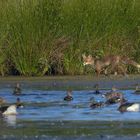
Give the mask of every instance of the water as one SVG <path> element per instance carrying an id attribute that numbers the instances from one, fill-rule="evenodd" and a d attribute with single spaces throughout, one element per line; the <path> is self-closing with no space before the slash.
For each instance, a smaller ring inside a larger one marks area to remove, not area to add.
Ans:
<path id="1" fill-rule="evenodd" d="M 120 113 L 117 109 L 119 105 L 120 104 L 116 104 L 107 106 L 101 108 L 91 109 L 89 106 L 90 102 L 90 98 L 93 97 L 98 101 L 105 101 L 105 99 L 100 95 L 94 95 L 91 91 L 87 90 L 77 91 L 73 91 L 73 96 L 74 100 L 69 102 L 63 100 L 63 99 L 66 95 L 66 91 L 48 91 L 27 89 L 22 91 L 22 95 L 20 96 L 13 96 L 11 91 L 13 90 L 9 88 L 10 89 L 0 89 L 0 96 L 7 100 L 8 103 L 13 103 L 15 102 L 17 97 L 20 97 L 21 101 L 25 104 L 25 107 L 21 109 L 18 109 L 18 114 L 16 117 L 17 119 L 28 120 L 88 120 L 113 121 L 123 120 L 124 121 L 128 120 L 135 121 L 139 121 L 140 119 L 140 112 L 130 112 Z M 134 90 L 124 90 L 119 92 L 124 93 L 124 97 L 130 102 L 136 102 L 140 103 L 140 96 L 138 95 L 133 94 Z M 104 90 L 102 93 L 108 92 Z"/>
<path id="2" fill-rule="evenodd" d="M 60 90 L 59 91 L 55 90 L 44 90 L 32 88 L 27 88 L 22 90 L 22 96 L 17 96 L 12 95 L 12 88 L 0 88 L 0 96 L 4 98 L 9 103 L 15 103 L 17 97 L 20 97 L 21 101 L 24 103 L 25 107 L 18 109 L 18 115 L 14 116 L 1 117 L 0 120 L 1 127 L 4 128 L 0 132 L 0 136 L 4 137 L 5 136 L 22 136 L 20 135 L 29 136 L 33 136 L 37 135 L 42 137 L 42 135 L 49 136 L 55 135 L 66 136 L 68 135 L 73 136 L 77 136 L 104 135 L 130 135 L 139 136 L 140 132 L 140 112 L 130 112 L 120 113 L 117 109 L 119 104 L 110 105 L 99 108 L 93 109 L 89 107 L 91 97 L 95 97 L 96 101 L 106 101 L 101 95 L 94 95 L 92 90 L 73 90 L 73 93 L 72 93 L 74 100 L 69 102 L 62 100 L 66 95 L 66 91 Z M 135 95 L 133 90 L 121 90 L 125 98 L 130 102 L 136 102 L 140 103 L 140 95 Z M 102 90 L 102 94 L 108 91 L 106 90 Z"/>

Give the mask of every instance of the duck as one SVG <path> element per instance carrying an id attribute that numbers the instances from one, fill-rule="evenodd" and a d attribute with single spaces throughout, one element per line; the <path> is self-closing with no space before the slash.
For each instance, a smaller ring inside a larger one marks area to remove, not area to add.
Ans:
<path id="1" fill-rule="evenodd" d="M 93 93 L 96 94 L 101 94 L 101 92 L 99 90 L 99 84 L 97 84 L 94 86 L 95 90 Z"/>
<path id="2" fill-rule="evenodd" d="M 23 108 L 24 106 L 20 99 L 21 98 L 17 98 L 16 103 L 15 103 L 17 108 Z"/>
<path id="3" fill-rule="evenodd" d="M 21 95 L 21 88 L 19 83 L 16 83 L 16 86 L 14 88 L 13 95 Z"/>
<path id="4" fill-rule="evenodd" d="M 104 97 L 107 99 L 110 99 L 114 97 L 117 98 L 115 97 L 119 98 L 122 97 L 122 93 L 117 91 L 116 87 L 112 87 L 111 91 L 108 92 L 102 95 Z"/>
<path id="5" fill-rule="evenodd" d="M 120 96 L 115 96 L 113 97 L 108 99 L 105 103 L 107 105 L 116 104 L 114 103 L 119 103 L 121 101 Z M 127 101 L 123 96 L 123 101 L 126 102 Z"/>
<path id="6" fill-rule="evenodd" d="M 123 96 L 123 95 L 120 91 L 119 93 L 115 87 L 112 87 L 111 91 L 106 93 L 107 94 L 102 95 L 107 99 L 105 103 L 105 104 L 109 105 L 113 104 L 118 103 L 122 100 L 121 99 L 125 102 L 127 101 Z"/>
<path id="7" fill-rule="evenodd" d="M 1 106 L 0 109 L 0 114 L 3 115 L 17 115 L 17 112 L 16 107 L 17 109 L 16 105 L 11 105 L 7 106 Z"/>
<path id="8" fill-rule="evenodd" d="M 135 88 L 134 94 L 140 95 L 140 91 L 138 83 Z"/>
<path id="9" fill-rule="evenodd" d="M 15 103 L 11 105 L 12 104 L 1 105 L 0 108 L 0 115 L 16 115 L 17 113 L 17 109 L 19 108 L 23 108 L 24 106 L 19 97 L 18 99 L 17 97 L 16 102 L 17 103 Z"/>
<path id="10" fill-rule="evenodd" d="M 67 91 L 67 96 L 65 97 L 64 98 L 65 101 L 69 101 L 73 100 L 72 93 L 72 91 L 70 90 Z"/>
<path id="11" fill-rule="evenodd" d="M 127 102 L 123 102 L 125 101 L 121 100 L 120 105 L 118 108 L 118 111 L 123 112 L 136 112 L 140 111 L 140 104 L 139 103 L 131 102 L 133 103 Z"/>
<path id="12" fill-rule="evenodd" d="M 96 99 L 93 97 L 91 98 L 90 99 L 90 103 L 91 101 L 90 106 L 92 109 L 93 109 L 97 108 L 102 107 L 104 106 L 104 102 L 100 102 L 102 101 L 98 102 L 94 100 Z"/>

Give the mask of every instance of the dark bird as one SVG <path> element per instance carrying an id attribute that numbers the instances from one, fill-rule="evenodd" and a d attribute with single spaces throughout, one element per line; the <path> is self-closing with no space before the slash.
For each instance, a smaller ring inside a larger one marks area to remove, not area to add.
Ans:
<path id="1" fill-rule="evenodd" d="M 73 100 L 72 93 L 72 91 L 70 90 L 67 91 L 67 96 L 65 97 L 64 98 L 65 101 L 69 101 Z"/>
<path id="2" fill-rule="evenodd" d="M 131 103 L 123 101 L 123 99 L 121 99 L 119 108 L 117 109 L 121 112 L 125 112 L 128 111 L 132 112 L 136 112 L 140 111 L 140 104 L 138 103 L 133 103 L 135 102 Z"/>
<path id="3" fill-rule="evenodd" d="M 14 88 L 13 95 L 21 95 L 21 88 L 19 83 L 18 82 Z"/>
<path id="4" fill-rule="evenodd" d="M 101 94 L 101 92 L 99 90 L 99 84 L 96 84 L 94 88 L 95 88 L 95 91 L 92 93 L 97 94 Z"/>
<path id="5" fill-rule="evenodd" d="M 16 105 L 12 105 L 8 106 L 1 106 L 0 109 L 0 114 L 3 115 L 16 115 L 17 114 Z"/>
<path id="6" fill-rule="evenodd" d="M 95 101 L 95 98 L 93 97 L 91 98 L 90 99 L 90 107 L 93 109 L 97 108 L 102 107 L 104 106 L 104 102 L 99 102 Z"/>

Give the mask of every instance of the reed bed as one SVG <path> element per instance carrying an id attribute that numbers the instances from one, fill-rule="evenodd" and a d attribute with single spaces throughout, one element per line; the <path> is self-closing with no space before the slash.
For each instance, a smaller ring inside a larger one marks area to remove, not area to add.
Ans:
<path id="1" fill-rule="evenodd" d="M 101 57 L 107 54 L 119 54 L 131 57 L 135 60 L 140 63 L 140 14 L 140 0 L 1 0 L 0 3 L 0 71 L 1 75 L 13 75 L 36 76 L 60 74 L 68 74 L 72 75 L 79 74 L 93 73 L 93 71 L 89 69 L 85 69 L 82 64 L 81 54 L 84 53 L 95 55 Z M 129 72 L 132 73 L 136 71 L 130 67 Z"/>

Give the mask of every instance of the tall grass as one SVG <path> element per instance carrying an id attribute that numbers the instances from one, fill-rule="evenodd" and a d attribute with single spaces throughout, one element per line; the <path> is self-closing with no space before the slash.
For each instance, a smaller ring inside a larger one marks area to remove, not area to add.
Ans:
<path id="1" fill-rule="evenodd" d="M 0 64 L 1 74 L 7 73 L 12 74 L 16 71 L 21 75 L 33 76 L 36 75 L 43 75 L 47 73 L 54 74 L 84 74 L 84 68 L 82 65 L 81 54 L 84 52 L 94 55 L 101 56 L 108 54 L 117 54 L 126 55 L 133 58 L 140 63 L 139 49 L 140 43 L 140 0 L 1 0 L 0 3 L 0 55 Z M 64 37 L 70 38 L 69 42 L 66 44 L 57 45 L 54 43 Z M 57 48 L 61 50 L 57 53 L 53 50 Z M 6 64 L 10 62 L 10 66 Z M 52 60 L 53 55 L 55 56 Z"/>

